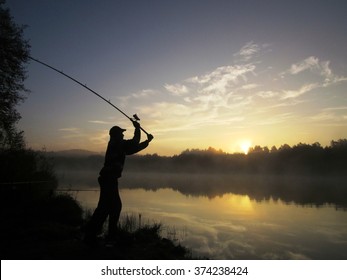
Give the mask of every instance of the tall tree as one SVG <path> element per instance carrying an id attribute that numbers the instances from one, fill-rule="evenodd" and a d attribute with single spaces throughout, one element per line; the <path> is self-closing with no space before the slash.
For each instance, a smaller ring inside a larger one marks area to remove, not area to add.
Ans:
<path id="1" fill-rule="evenodd" d="M 27 40 L 24 39 L 23 34 L 24 26 L 20 26 L 15 23 L 10 13 L 9 9 L 5 7 L 5 0 L 0 0 L 0 149 L 20 149 L 25 147 L 23 132 L 18 130 L 16 126 L 21 117 L 16 108 L 17 105 L 24 100 L 28 92 L 24 85 L 24 81 L 26 78 L 26 74 L 25 65 L 29 58 L 29 54 L 30 46 Z"/>

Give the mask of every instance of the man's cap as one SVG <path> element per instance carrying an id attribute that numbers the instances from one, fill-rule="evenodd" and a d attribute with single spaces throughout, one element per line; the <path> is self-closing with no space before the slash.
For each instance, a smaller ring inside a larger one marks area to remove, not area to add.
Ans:
<path id="1" fill-rule="evenodd" d="M 125 129 L 123 129 L 118 126 L 114 126 L 110 129 L 109 134 L 110 135 L 112 135 L 110 136 L 122 133 L 127 130 Z"/>

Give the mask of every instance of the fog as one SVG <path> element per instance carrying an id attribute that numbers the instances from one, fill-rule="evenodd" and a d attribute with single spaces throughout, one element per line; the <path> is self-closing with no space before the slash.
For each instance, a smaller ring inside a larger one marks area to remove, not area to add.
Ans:
<path id="1" fill-rule="evenodd" d="M 229 193 L 247 195 L 253 200 L 257 201 L 280 200 L 286 203 L 294 203 L 300 205 L 320 206 L 329 204 L 343 210 L 347 209 L 347 177 L 345 170 L 347 170 L 347 139 L 332 141 L 331 146 L 323 148 L 318 142 L 311 145 L 299 144 L 293 147 L 284 144 L 279 149 L 256 146 L 250 149 L 249 154 L 229 154 L 210 148 L 206 150 L 187 150 L 176 156 L 164 157 L 156 155 L 132 156 L 127 157 L 123 175 L 119 182 L 120 188 L 155 190 L 165 188 L 170 188 L 188 196 L 203 196 L 212 198 Z M 104 157 L 100 155 L 84 155 L 53 154 L 53 158 L 61 188 L 73 188 L 77 189 L 90 188 L 98 189 L 97 179 L 99 170 L 102 169 Z"/>
<path id="2" fill-rule="evenodd" d="M 347 210 L 347 193 L 345 177 L 332 177 L 280 175 L 265 175 L 253 174 L 243 175 L 209 174 L 152 173 L 124 172 L 122 177 L 119 181 L 120 188 L 154 190 L 166 188 L 170 188 L 188 196 L 204 196 L 212 199 L 212 198 L 229 193 L 244 195 L 248 195 L 254 201 L 280 200 L 287 203 L 294 203 L 300 205 L 322 206 L 329 203 L 337 208 Z M 60 184 L 60 188 L 67 189 L 76 189 L 80 190 L 95 189 L 99 187 L 97 182 L 98 170 L 90 171 L 59 169 L 57 172 Z"/>

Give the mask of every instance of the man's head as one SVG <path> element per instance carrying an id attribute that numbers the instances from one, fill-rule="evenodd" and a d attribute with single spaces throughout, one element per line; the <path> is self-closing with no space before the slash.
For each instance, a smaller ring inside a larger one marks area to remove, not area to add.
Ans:
<path id="1" fill-rule="evenodd" d="M 110 129 L 109 134 L 111 138 L 123 138 L 123 132 L 127 130 L 125 129 L 123 129 L 118 126 L 114 126 Z"/>

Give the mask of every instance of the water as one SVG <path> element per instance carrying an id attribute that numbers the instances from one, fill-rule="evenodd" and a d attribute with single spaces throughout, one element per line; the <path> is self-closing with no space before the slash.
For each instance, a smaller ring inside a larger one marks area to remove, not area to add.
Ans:
<path id="1" fill-rule="evenodd" d="M 124 174 L 120 181 L 123 213 L 141 214 L 143 220 L 151 222 L 161 222 L 175 240 L 192 249 L 194 255 L 215 259 L 347 259 L 347 234 L 346 187 L 340 178 L 300 178 L 268 176 L 205 175 L 199 174 L 135 174 Z M 83 191 L 73 192 L 79 202 L 86 208 L 94 209 L 98 200 L 98 187 L 95 173 L 63 173 L 61 188 L 87 189 L 96 191 Z"/>

